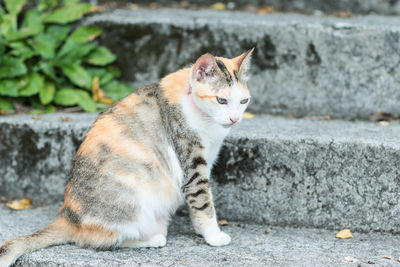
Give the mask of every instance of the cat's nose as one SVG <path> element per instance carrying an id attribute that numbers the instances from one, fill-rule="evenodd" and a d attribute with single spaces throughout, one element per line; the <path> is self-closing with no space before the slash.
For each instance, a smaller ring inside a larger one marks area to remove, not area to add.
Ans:
<path id="1" fill-rule="evenodd" d="M 230 120 L 233 124 L 237 122 L 239 119 L 240 118 L 235 117 L 234 118 L 230 118 Z"/>

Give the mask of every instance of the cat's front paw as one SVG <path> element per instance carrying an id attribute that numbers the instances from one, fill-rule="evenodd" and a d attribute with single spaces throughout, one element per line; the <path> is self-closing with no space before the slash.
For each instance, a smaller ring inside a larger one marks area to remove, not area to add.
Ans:
<path id="1" fill-rule="evenodd" d="M 222 246 L 227 245 L 230 243 L 231 239 L 231 237 L 227 234 L 221 231 L 211 235 L 206 236 L 205 239 L 208 244 L 212 246 Z"/>

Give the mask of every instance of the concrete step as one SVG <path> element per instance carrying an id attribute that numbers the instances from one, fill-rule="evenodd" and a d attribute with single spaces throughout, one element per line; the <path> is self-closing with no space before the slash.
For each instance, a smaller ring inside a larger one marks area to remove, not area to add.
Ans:
<path id="1" fill-rule="evenodd" d="M 175 216 L 169 229 L 167 246 L 159 249 L 123 249 L 111 251 L 97 251 L 89 249 L 82 249 L 72 245 L 54 246 L 25 255 L 18 260 L 15 266 L 74 266 L 209 266 L 366 266 L 374 263 L 378 266 L 398 266 L 400 236 L 384 233 L 354 233 L 354 239 L 342 240 L 336 239 L 334 231 L 310 229 L 301 229 L 273 227 L 271 232 L 266 235 L 265 230 L 271 226 L 232 222 L 221 228 L 232 236 L 232 242 L 229 246 L 215 248 L 207 245 L 202 238 L 195 235 L 187 216 Z M 12 211 L 0 204 L 0 243 L 8 239 L 31 233 L 42 228 L 55 219 L 59 204 L 21 211 Z M 354 262 L 349 262 L 347 257 L 353 258 Z M 384 259 L 383 256 L 390 256 L 392 259 Z"/>
<path id="2" fill-rule="evenodd" d="M 118 65 L 122 71 L 124 79 L 138 85 L 158 80 L 166 74 L 192 63 L 202 54 L 208 52 L 227 57 L 236 56 L 252 47 L 256 47 L 249 86 L 254 100 L 249 110 L 255 112 L 274 114 L 319 115 L 329 115 L 335 118 L 367 118 L 372 112 L 383 111 L 400 116 L 400 91 L 398 87 L 400 80 L 399 66 L 400 62 L 400 17 L 365 16 L 348 19 L 323 16 L 308 16 L 296 14 L 280 14 L 258 15 L 250 13 L 221 11 L 196 11 L 169 9 L 148 10 L 139 9 L 134 11 L 118 10 L 93 16 L 85 20 L 85 24 L 98 25 L 104 29 L 104 33 L 99 40 L 118 55 Z"/>
<path id="3" fill-rule="evenodd" d="M 400 232 L 400 144 L 399 139 L 400 125 L 393 123 L 387 126 L 365 122 L 325 121 L 309 119 L 293 119 L 258 115 L 255 119 L 245 120 L 233 128 L 222 149 L 218 163 L 214 168 L 212 184 L 218 215 L 227 219 L 283 226 L 310 227 L 336 229 L 347 227 L 360 231 L 383 231 Z M 24 195 L 32 198 L 35 203 L 51 203 L 62 200 L 66 175 L 71 160 L 85 133 L 95 118 L 96 114 L 52 114 L 41 116 L 39 121 L 28 115 L 0 117 L 0 195 L 8 197 L 20 197 Z M 71 122 L 63 121 L 62 116 L 70 118 Z"/>
<path id="4" fill-rule="evenodd" d="M 287 11 L 297 11 L 311 13 L 317 10 L 330 13 L 335 12 L 342 12 L 340 11 L 362 14 L 374 13 L 379 14 L 396 15 L 400 14 L 400 0 L 338 0 L 334 1 L 308 0 L 238 0 L 234 1 L 228 0 L 221 0 L 220 2 L 227 4 L 228 7 L 238 8 L 242 8 L 248 5 L 252 5 L 258 7 L 265 5 L 268 5 L 276 10 Z M 209 7 L 216 2 L 212 0 L 195 0 L 189 2 L 200 7 Z M 136 3 L 147 4 L 154 3 L 154 0 L 119 0 L 119 2 L 126 3 Z M 162 0 L 156 2 L 162 5 L 178 4 L 183 1 L 175 0 Z M 91 0 L 92 2 L 101 3 L 109 3 L 109 0 Z"/>

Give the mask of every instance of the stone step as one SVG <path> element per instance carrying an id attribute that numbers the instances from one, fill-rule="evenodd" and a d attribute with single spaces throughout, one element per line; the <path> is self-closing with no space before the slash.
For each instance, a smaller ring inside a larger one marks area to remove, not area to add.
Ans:
<path id="1" fill-rule="evenodd" d="M 255 119 L 245 120 L 233 128 L 231 133 L 225 142 L 218 162 L 214 168 L 212 186 L 218 214 L 225 219 L 283 226 L 308 227 L 336 229 L 347 227 L 360 231 L 377 231 L 400 232 L 400 168 L 400 144 L 399 139 L 400 125 L 393 123 L 387 126 L 365 122 L 325 121 L 309 119 L 290 119 L 279 117 L 257 115 Z M 36 203 L 51 203 L 62 200 L 66 175 L 71 160 L 85 133 L 95 118 L 96 114 L 52 114 L 40 116 L 40 120 L 36 120 L 28 115 L 0 117 L 0 196 L 13 197 L 29 196 Z M 63 116 L 73 120 L 69 122 L 61 119 Z"/>
<path id="2" fill-rule="evenodd" d="M 195 61 L 197 57 L 207 52 L 227 57 L 233 57 L 255 46 L 251 80 L 249 86 L 254 100 L 249 109 L 254 112 L 273 114 L 318 115 L 329 115 L 335 118 L 367 118 L 372 112 L 383 111 L 400 116 L 400 91 L 398 87 L 400 80 L 400 17 L 364 16 L 347 19 L 324 16 L 308 16 L 297 14 L 275 14 L 262 15 L 240 12 L 216 11 L 198 11 L 167 9 L 150 10 L 146 9 L 139 9 L 134 11 L 120 10 L 95 15 L 86 19 L 85 24 L 102 26 L 104 33 L 98 40 L 117 54 L 118 58 L 117 64 L 122 71 L 124 79 L 138 85 L 159 80 L 163 76 Z"/>
<path id="3" fill-rule="evenodd" d="M 249 223 L 231 222 L 221 229 L 231 235 L 233 243 L 224 247 L 211 247 L 206 244 L 203 239 L 195 235 L 187 216 L 174 216 L 169 230 L 167 246 L 157 249 L 122 249 L 111 251 L 97 251 L 89 249 L 82 249 L 72 245 L 61 245 L 47 248 L 24 255 L 16 262 L 15 266 L 63 266 L 67 267 L 86 266 L 219 266 L 364 266 L 371 264 L 378 266 L 398 266 L 400 236 L 386 233 L 353 233 L 354 239 L 340 240 L 335 238 L 335 231 L 311 229 L 301 229 L 277 227 L 272 227 L 270 233 L 264 233 L 270 225 L 256 225 Z M 59 205 L 54 205 L 21 211 L 12 211 L 0 204 L 0 243 L 11 238 L 32 233 L 45 226 L 56 218 Z M 391 259 L 386 259 L 382 257 L 390 255 Z"/>
<path id="4" fill-rule="evenodd" d="M 310 13 L 317 11 L 317 10 L 330 13 L 335 12 L 348 12 L 362 14 L 374 13 L 378 14 L 395 15 L 400 14 L 400 0 L 338 0 L 334 1 L 308 0 L 238 0 L 234 1 L 228 0 L 221 0 L 217 2 L 225 3 L 228 8 L 243 8 L 248 5 L 252 5 L 258 7 L 265 5 L 272 7 L 274 10 L 287 11 L 294 11 Z M 217 1 L 211 0 L 195 0 L 190 2 L 190 4 L 202 7 L 209 7 Z M 122 3 L 131 3 L 150 4 L 155 2 L 152 0 L 118 0 Z M 175 0 L 162 0 L 156 2 L 162 5 L 180 4 L 183 1 Z M 86 0 L 101 4 L 106 4 L 110 2 L 109 0 Z"/>

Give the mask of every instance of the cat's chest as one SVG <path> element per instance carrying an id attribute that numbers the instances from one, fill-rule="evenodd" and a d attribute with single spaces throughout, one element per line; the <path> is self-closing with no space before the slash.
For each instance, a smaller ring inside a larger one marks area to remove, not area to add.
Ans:
<path id="1" fill-rule="evenodd" d="M 210 169 L 217 159 L 218 155 L 224 139 L 228 132 L 224 131 L 220 131 L 220 129 L 208 126 L 209 127 L 202 128 L 207 130 L 203 131 L 199 131 L 200 135 L 204 149 L 204 154 L 207 164 Z"/>

